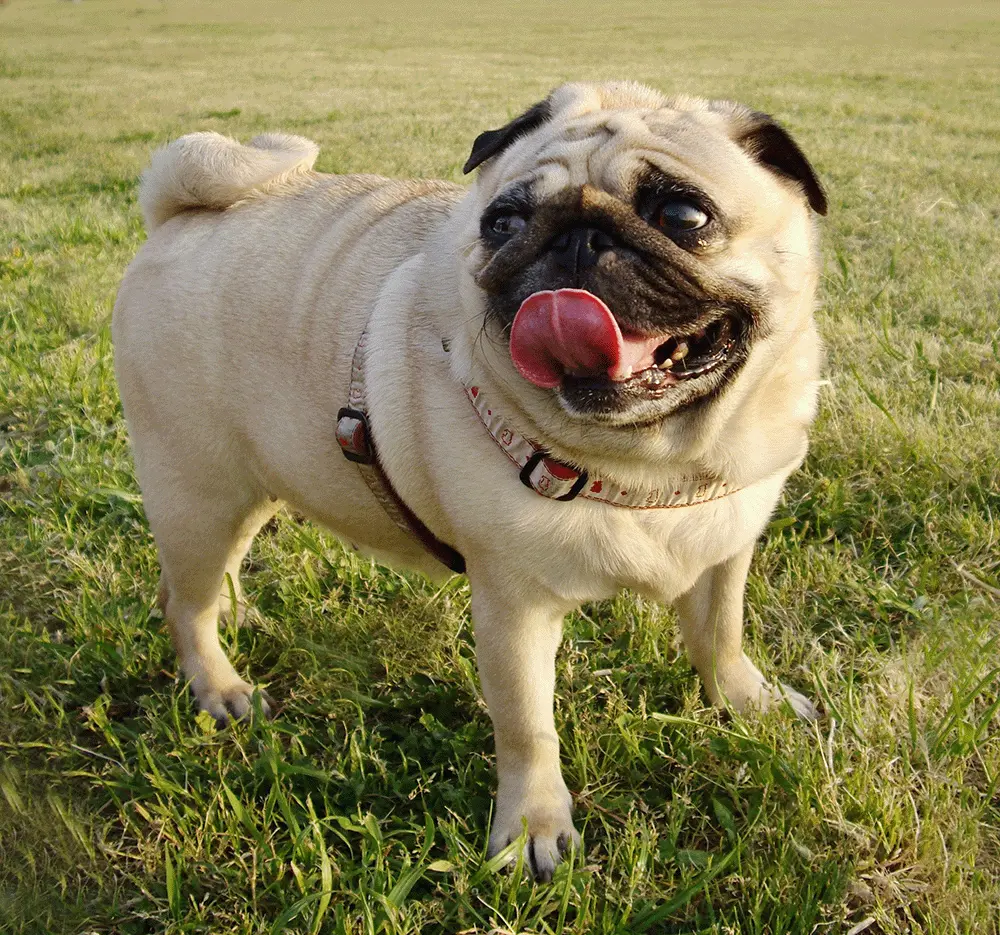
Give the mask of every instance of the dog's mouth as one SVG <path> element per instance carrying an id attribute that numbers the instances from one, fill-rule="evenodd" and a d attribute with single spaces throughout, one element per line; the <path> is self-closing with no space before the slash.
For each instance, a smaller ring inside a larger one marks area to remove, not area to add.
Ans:
<path id="1" fill-rule="evenodd" d="M 688 335 L 672 336 L 655 348 L 653 367 L 642 371 L 636 377 L 644 379 L 646 374 L 657 371 L 673 382 L 679 382 L 709 373 L 726 361 L 735 345 L 737 336 L 736 324 L 732 316 L 724 314 L 720 318 Z"/>
<path id="2" fill-rule="evenodd" d="M 539 388 L 560 388 L 575 396 L 582 392 L 635 396 L 638 392 L 654 398 L 666 395 L 674 386 L 709 375 L 731 360 L 746 330 L 736 314 L 720 308 L 716 317 L 704 324 L 704 312 L 691 331 L 680 326 L 671 333 L 644 335 L 624 329 L 602 300 L 585 290 L 561 289 L 534 293 L 523 302 L 512 324 L 510 339 L 511 357 L 520 374 Z"/>

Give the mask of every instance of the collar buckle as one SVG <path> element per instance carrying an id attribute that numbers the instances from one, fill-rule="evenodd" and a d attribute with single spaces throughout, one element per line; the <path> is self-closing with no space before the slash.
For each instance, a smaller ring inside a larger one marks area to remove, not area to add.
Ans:
<path id="1" fill-rule="evenodd" d="M 576 498 L 584 489 L 588 481 L 588 474 L 586 470 L 580 470 L 570 465 L 551 457 L 547 450 L 538 448 L 527 460 L 521 470 L 519 476 L 522 483 L 540 495 L 559 501 L 570 501 Z"/>

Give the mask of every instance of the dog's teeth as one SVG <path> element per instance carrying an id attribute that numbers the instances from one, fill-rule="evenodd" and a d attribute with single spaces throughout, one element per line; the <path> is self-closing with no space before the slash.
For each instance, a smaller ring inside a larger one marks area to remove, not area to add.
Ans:
<path id="1" fill-rule="evenodd" d="M 677 347 L 670 356 L 672 361 L 676 362 L 684 359 L 688 353 L 689 347 L 688 343 L 685 340 L 678 343 Z"/>
<path id="2" fill-rule="evenodd" d="M 667 370 L 673 367 L 674 361 L 668 358 L 658 365 L 660 369 Z"/>

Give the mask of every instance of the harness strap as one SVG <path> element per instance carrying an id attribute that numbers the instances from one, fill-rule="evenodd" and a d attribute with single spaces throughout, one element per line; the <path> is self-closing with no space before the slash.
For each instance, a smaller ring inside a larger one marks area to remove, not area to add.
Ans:
<path id="1" fill-rule="evenodd" d="M 383 509 L 400 529 L 414 537 L 440 562 L 455 573 L 464 573 L 466 569 L 464 557 L 451 546 L 436 537 L 405 502 L 394 488 L 381 463 L 367 416 L 364 371 L 365 349 L 367 338 L 367 330 L 360 338 L 353 357 L 349 395 L 349 405 L 338 412 L 336 438 L 345 457 L 356 464 L 363 479 Z"/>

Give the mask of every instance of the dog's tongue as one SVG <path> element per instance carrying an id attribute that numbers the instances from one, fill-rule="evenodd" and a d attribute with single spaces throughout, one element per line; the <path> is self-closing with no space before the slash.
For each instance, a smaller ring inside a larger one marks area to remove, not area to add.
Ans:
<path id="1" fill-rule="evenodd" d="M 511 328 L 510 353 L 516 368 L 525 379 L 542 388 L 556 388 L 567 373 L 579 376 L 597 376 L 606 374 L 609 379 L 620 382 L 653 365 L 653 355 L 656 348 L 665 339 L 623 335 L 615 318 L 602 300 L 587 291 L 575 289 L 535 292 L 521 304 Z"/>

